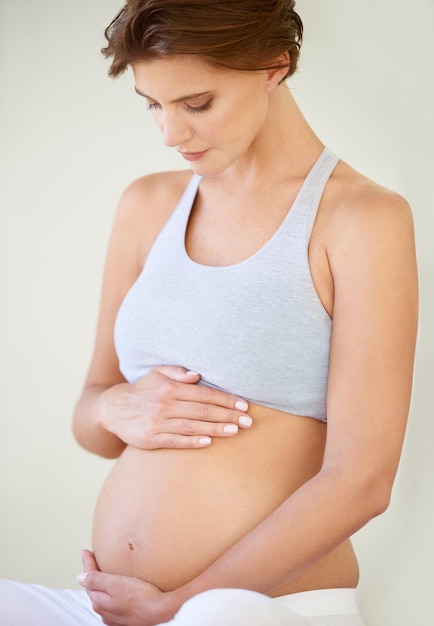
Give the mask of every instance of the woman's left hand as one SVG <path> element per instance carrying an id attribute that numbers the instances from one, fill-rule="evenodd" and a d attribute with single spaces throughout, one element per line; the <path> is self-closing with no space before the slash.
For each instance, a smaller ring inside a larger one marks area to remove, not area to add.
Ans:
<path id="1" fill-rule="evenodd" d="M 95 558 L 92 552 L 84 549 L 82 556 L 84 572 L 77 577 L 77 581 L 84 587 L 91 600 L 94 611 L 100 615 L 107 626 L 153 626 L 168 621 L 176 611 L 171 612 L 168 608 L 167 598 L 168 594 L 161 591 L 156 587 L 139 579 L 120 575 L 107 574 L 99 571 Z"/>

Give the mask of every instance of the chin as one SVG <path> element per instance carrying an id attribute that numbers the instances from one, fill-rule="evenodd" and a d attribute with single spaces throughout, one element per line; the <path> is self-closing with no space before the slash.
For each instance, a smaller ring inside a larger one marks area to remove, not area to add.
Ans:
<path id="1" fill-rule="evenodd" d="M 195 163 L 190 163 L 190 167 L 193 172 L 199 176 L 212 178 L 217 177 L 225 172 L 233 164 L 232 160 L 230 163 L 220 163 L 208 161 L 207 163 L 204 158 L 203 162 L 199 161 L 193 162 Z"/>

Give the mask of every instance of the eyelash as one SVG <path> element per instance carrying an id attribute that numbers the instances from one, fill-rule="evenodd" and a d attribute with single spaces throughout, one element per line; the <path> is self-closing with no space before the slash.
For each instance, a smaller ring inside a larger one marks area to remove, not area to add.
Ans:
<path id="1" fill-rule="evenodd" d="M 199 107 L 191 107 L 187 105 L 185 105 L 186 109 L 189 113 L 195 114 L 202 113 L 210 109 L 211 105 L 211 101 L 209 101 L 203 105 Z M 157 103 L 148 103 L 148 110 L 152 111 L 153 110 L 158 110 L 161 106 Z"/>

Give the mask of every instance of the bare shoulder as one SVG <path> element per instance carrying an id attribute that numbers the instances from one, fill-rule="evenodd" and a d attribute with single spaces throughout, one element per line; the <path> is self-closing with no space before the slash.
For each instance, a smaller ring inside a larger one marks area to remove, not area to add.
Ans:
<path id="1" fill-rule="evenodd" d="M 335 179 L 334 190 L 336 211 L 333 217 L 338 221 L 344 221 L 348 226 L 352 221 L 359 225 L 364 222 L 386 219 L 406 219 L 412 221 L 412 213 L 408 201 L 398 193 L 384 187 L 358 172 L 345 163 L 340 163 L 333 178 Z"/>
<path id="2" fill-rule="evenodd" d="M 130 247 L 136 240 L 144 255 L 149 248 L 175 208 L 192 176 L 191 170 L 179 171 L 164 172 L 147 175 L 134 180 L 121 195 L 118 205 L 115 222 L 115 229 L 128 236 Z"/>
<path id="3" fill-rule="evenodd" d="M 121 196 L 119 203 L 118 211 L 126 214 L 126 219 L 145 220 L 163 219 L 168 217 L 175 207 L 192 176 L 192 171 L 173 171 L 152 174 L 141 177 L 132 182 L 125 190 Z"/>
<path id="4" fill-rule="evenodd" d="M 399 194 L 382 186 L 356 171 L 345 163 L 340 163 L 332 178 L 332 185 L 325 204 L 328 250 L 332 262 L 334 253 L 340 258 L 340 252 L 347 254 L 351 251 L 351 256 L 357 256 L 357 250 L 362 254 L 378 249 L 387 255 L 387 251 L 395 248 L 398 243 L 409 249 L 413 249 L 414 233 L 412 210 L 407 200 Z"/>
<path id="5" fill-rule="evenodd" d="M 169 202 L 176 201 L 183 192 L 192 175 L 191 170 L 184 170 L 180 171 L 170 171 L 150 174 L 139 178 L 135 180 L 127 187 L 122 195 L 121 200 L 122 206 L 127 206 L 134 208 L 152 207 L 153 203 Z"/>

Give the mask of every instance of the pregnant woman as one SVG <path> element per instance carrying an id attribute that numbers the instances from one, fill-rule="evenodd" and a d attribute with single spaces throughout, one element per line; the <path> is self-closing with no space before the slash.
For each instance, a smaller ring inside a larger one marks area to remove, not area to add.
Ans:
<path id="1" fill-rule="evenodd" d="M 110 76 L 116 77 L 132 67 L 136 92 L 151 112 L 167 146 L 177 150 L 190 169 L 147 176 L 133 182 L 121 198 L 109 246 L 94 356 L 74 418 L 75 437 L 88 451 L 117 460 L 102 489 L 95 512 L 92 552 L 83 551 L 84 572 L 77 577 L 85 591 L 57 591 L 16 583 L 2 583 L 9 626 L 27 623 L 50 625 L 99 624 L 146 626 L 167 623 L 183 626 L 239 626 L 364 625 L 354 600 L 359 568 L 349 537 L 387 507 L 401 451 L 410 400 L 417 315 L 417 280 L 411 212 L 405 200 L 362 176 L 325 147 L 305 120 L 284 80 L 296 71 L 303 27 L 292 0 L 129 0 L 108 28 L 105 55 L 111 59 Z M 21 621 L 26 609 L 37 621 Z"/>

